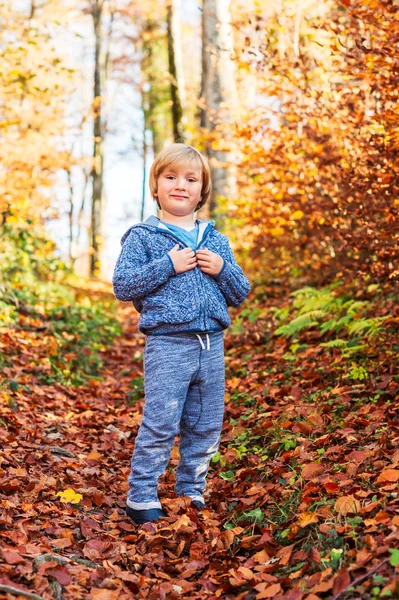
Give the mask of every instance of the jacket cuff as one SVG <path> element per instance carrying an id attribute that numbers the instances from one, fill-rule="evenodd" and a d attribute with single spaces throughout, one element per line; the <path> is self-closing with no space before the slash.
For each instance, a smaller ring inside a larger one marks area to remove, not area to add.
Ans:
<path id="1" fill-rule="evenodd" d="M 172 274 L 173 275 L 177 275 L 177 273 L 174 267 L 173 261 L 172 260 L 169 254 L 166 254 L 166 255 L 168 258 L 173 271 Z"/>
<path id="2" fill-rule="evenodd" d="M 223 265 L 221 270 L 218 274 L 213 277 L 215 278 L 219 278 L 225 270 L 226 264 L 227 266 L 227 262 L 224 258 L 223 260 Z"/>

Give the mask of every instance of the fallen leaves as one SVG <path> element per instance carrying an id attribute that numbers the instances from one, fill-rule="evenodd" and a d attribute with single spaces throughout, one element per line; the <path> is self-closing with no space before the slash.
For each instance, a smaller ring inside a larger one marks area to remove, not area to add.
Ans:
<path id="1" fill-rule="evenodd" d="M 364 402 L 352 411 L 353 389 L 346 385 L 338 400 L 331 390 L 320 391 L 318 382 L 299 377 L 297 386 L 285 383 L 284 369 L 259 382 L 256 375 L 270 361 L 274 369 L 279 363 L 274 354 L 266 358 L 261 346 L 251 357 L 247 347 L 230 349 L 229 369 L 238 370 L 245 364 L 252 377 L 239 377 L 239 395 L 229 388 L 219 461 L 210 465 L 207 509 L 198 513 L 184 499 L 173 497 L 174 475 L 178 454 L 171 455 L 171 470 L 160 480 L 160 495 L 168 518 L 137 528 L 124 513 L 126 482 L 143 402 L 126 405 L 126 393 L 132 378 L 140 376 L 141 362 L 133 363 L 133 370 L 117 378 L 126 356 L 140 354 L 140 340 L 132 335 L 137 323 L 125 317 L 126 336 L 104 355 L 103 381 L 72 389 L 58 386 L 32 384 L 35 392 L 17 400 L 23 411 L 3 408 L 0 416 L 8 425 L 0 430 L 0 439 L 4 449 L 0 462 L 0 486 L 4 495 L 0 513 L 1 567 L 9 576 L 50 599 L 50 584 L 61 586 L 65 600 L 82 598 L 127 600 L 139 593 L 142 598 L 226 596 L 249 595 L 254 598 L 298 597 L 306 585 L 306 598 L 321 598 L 348 585 L 349 563 L 361 571 L 374 566 L 378 551 L 388 555 L 387 535 L 392 550 L 399 527 L 393 504 L 386 501 L 397 482 L 395 473 L 399 455 L 374 433 L 388 413 L 382 405 Z M 336 421 L 331 408 L 338 404 L 341 413 Z M 316 350 L 308 347 L 305 353 L 309 361 Z M 271 386 L 272 394 L 265 393 L 271 381 L 284 384 Z M 307 400 L 314 393 L 319 394 L 317 402 Z M 309 550 L 306 539 L 317 540 Z M 364 438 L 364 427 L 369 427 L 367 442 Z M 395 564 L 399 557 L 391 552 L 391 560 Z M 43 564 L 34 561 L 44 554 Z M 66 562 L 56 563 L 54 555 Z"/>

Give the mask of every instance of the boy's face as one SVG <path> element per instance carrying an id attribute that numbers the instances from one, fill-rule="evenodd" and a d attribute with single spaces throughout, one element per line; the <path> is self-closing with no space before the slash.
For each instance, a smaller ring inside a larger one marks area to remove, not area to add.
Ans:
<path id="1" fill-rule="evenodd" d="M 184 216 L 194 213 L 197 206 L 201 199 L 202 183 L 202 174 L 201 169 L 193 166 L 177 166 L 179 167 L 168 168 L 163 171 L 158 178 L 158 200 L 163 212 L 178 216 Z"/>

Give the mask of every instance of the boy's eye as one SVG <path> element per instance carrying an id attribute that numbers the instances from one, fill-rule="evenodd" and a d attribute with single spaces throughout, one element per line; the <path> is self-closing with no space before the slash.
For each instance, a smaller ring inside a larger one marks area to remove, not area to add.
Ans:
<path id="1" fill-rule="evenodd" d="M 189 178 L 190 183 L 191 182 L 195 182 L 197 180 L 193 178 Z M 175 176 L 169 175 L 167 176 L 166 177 L 167 179 L 172 178 Z"/>

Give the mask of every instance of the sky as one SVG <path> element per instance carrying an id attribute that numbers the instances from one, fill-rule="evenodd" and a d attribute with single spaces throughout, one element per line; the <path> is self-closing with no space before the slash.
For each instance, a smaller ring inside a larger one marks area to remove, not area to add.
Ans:
<path id="1" fill-rule="evenodd" d="M 105 154 L 104 180 L 106 204 L 104 229 L 106 235 L 103 256 L 102 279 L 111 280 L 114 266 L 120 251 L 120 239 L 125 231 L 132 225 L 140 221 L 142 194 L 143 160 L 141 153 L 143 120 L 140 95 L 131 84 L 112 81 L 109 90 L 109 102 L 107 107 L 108 123 L 111 133 L 107 135 L 104 149 Z M 57 46 L 72 67 L 83 65 L 83 79 L 82 84 L 71 100 L 70 121 L 71 128 L 81 112 L 78 108 L 90 105 L 91 95 L 94 49 L 91 22 L 87 21 L 71 24 L 69 31 L 56 41 Z M 57 196 L 59 208 L 59 218 L 48 223 L 47 230 L 56 243 L 62 256 L 66 256 L 68 249 L 67 191 L 65 174 L 60 174 Z M 182 22 L 199 26 L 201 14 L 197 0 L 183 0 L 182 5 Z M 147 175 L 144 220 L 151 215 L 157 215 L 157 207 L 150 195 L 148 185 L 148 175 L 153 158 L 150 149 L 147 159 Z M 85 134 L 76 146 L 76 155 L 83 151 L 90 157 L 92 146 L 91 123 L 88 124 Z M 76 169 L 72 174 L 75 187 L 80 197 L 83 187 L 80 169 Z M 77 261 L 77 270 L 84 274 L 84 261 Z M 151 133 L 147 131 L 147 141 L 150 145 Z M 86 214 L 86 226 L 89 222 L 89 215 Z M 87 199 L 92 191 L 87 188 Z"/>

